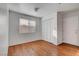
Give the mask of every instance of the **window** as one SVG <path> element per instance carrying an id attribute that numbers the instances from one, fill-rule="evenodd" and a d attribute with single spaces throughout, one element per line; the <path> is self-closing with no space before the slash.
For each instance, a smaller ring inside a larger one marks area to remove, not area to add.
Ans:
<path id="1" fill-rule="evenodd" d="M 30 27 L 29 28 L 30 32 L 35 32 L 36 26 L 36 22 L 32 20 L 29 21 Z"/>
<path id="2" fill-rule="evenodd" d="M 28 26 L 29 25 L 29 21 L 25 19 L 20 19 L 20 25 L 27 25 Z"/>
<path id="3" fill-rule="evenodd" d="M 35 27 L 36 26 L 36 22 L 31 20 L 29 21 L 30 25 L 31 26 Z"/>
<path id="4" fill-rule="evenodd" d="M 20 33 L 30 33 L 35 32 L 36 26 L 36 22 L 34 20 L 30 20 L 21 18 L 20 20 L 20 24 L 19 29 Z"/>

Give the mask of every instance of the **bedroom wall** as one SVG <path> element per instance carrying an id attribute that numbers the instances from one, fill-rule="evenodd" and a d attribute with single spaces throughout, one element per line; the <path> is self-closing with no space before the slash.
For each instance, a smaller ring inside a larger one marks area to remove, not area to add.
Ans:
<path id="1" fill-rule="evenodd" d="M 9 32 L 10 30 L 9 35 L 9 43 L 10 47 L 12 45 L 20 44 L 33 41 L 36 40 L 40 40 L 42 37 L 42 27 L 41 29 L 42 25 L 41 22 L 41 18 L 30 16 L 19 13 L 11 11 L 10 10 L 9 16 L 10 14 L 9 21 Z M 28 19 L 32 20 L 31 19 L 36 21 L 36 32 L 32 33 L 27 33 L 23 34 L 19 33 L 19 19 L 20 17 L 24 17 L 24 18 Z"/>
<path id="2" fill-rule="evenodd" d="M 63 13 L 61 12 L 57 12 L 57 44 L 61 44 L 63 41 L 63 15 L 62 17 Z"/>
<path id="3" fill-rule="evenodd" d="M 9 34 L 8 29 L 8 20 L 9 22 L 8 17 L 8 12 L 7 5 L 3 3 L 4 4 L 0 4 L 0 56 L 7 56 L 8 50 L 8 32 Z"/>

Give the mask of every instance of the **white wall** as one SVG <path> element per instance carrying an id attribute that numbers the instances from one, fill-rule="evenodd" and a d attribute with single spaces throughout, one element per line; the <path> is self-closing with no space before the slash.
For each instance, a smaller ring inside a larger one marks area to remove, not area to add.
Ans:
<path id="1" fill-rule="evenodd" d="M 63 32 L 62 34 L 63 30 L 63 13 L 59 12 L 57 14 L 57 44 L 61 44 L 63 41 Z"/>
<path id="2" fill-rule="evenodd" d="M 8 52 L 8 14 L 7 5 L 5 4 L 0 4 L 0 56 L 3 56 L 1 55 L 6 56 Z"/>
<path id="3" fill-rule="evenodd" d="M 9 16 L 9 44 L 10 46 L 20 44 L 29 42 L 37 40 L 41 40 L 42 32 L 41 18 L 31 16 L 27 15 L 26 15 L 12 11 L 10 11 Z M 20 33 L 19 30 L 19 21 L 21 17 L 27 19 L 36 21 L 36 28 L 35 32 L 31 33 Z"/>
<path id="4" fill-rule="evenodd" d="M 70 44 L 79 46 L 79 11 L 70 11 L 72 12 L 68 12 L 64 13 L 63 24 L 63 36 L 64 34 L 63 38 L 63 42 L 68 43 Z"/>

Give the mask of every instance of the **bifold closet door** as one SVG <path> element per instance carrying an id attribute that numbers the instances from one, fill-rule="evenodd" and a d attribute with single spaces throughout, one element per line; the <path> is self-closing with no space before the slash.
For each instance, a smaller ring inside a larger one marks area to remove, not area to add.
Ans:
<path id="1" fill-rule="evenodd" d="M 55 23 L 56 19 L 54 22 L 54 18 L 50 18 L 50 19 L 42 21 L 42 33 L 43 39 L 56 45 L 57 44 L 57 40 L 56 35 L 57 35 L 56 30 L 57 32 L 56 28 L 56 24 L 55 26 L 56 22 Z"/>
<path id="2" fill-rule="evenodd" d="M 42 29 L 43 39 L 47 41 L 50 41 L 51 39 L 51 38 L 50 35 L 51 37 L 50 26 L 51 25 L 50 22 L 48 20 L 44 20 L 42 23 Z"/>
<path id="3" fill-rule="evenodd" d="M 78 35 L 79 31 L 78 33 L 78 28 L 79 24 L 78 23 L 79 21 L 78 16 L 74 16 L 76 15 L 72 16 L 66 16 L 63 21 L 63 30 L 64 38 L 63 36 L 64 40 L 63 41 L 70 44 L 74 45 L 78 45 L 78 37 L 79 39 Z"/>

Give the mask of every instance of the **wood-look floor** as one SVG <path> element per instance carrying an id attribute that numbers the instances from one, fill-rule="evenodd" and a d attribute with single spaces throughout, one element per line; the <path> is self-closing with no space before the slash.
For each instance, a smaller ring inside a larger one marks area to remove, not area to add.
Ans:
<path id="1" fill-rule="evenodd" d="M 57 53 L 57 49 L 56 46 L 46 41 L 40 40 L 36 41 L 35 41 L 28 43 L 21 44 L 13 46 L 10 46 L 8 51 L 8 55 L 11 56 L 50 56 L 57 55 L 56 51 Z"/>
<path id="2" fill-rule="evenodd" d="M 8 50 L 8 55 L 11 56 L 79 56 L 79 47 L 68 44 L 64 43 L 57 46 L 46 41 L 40 40 L 36 41 L 35 41 L 27 43 L 17 45 L 13 46 L 10 46 Z"/>
<path id="3" fill-rule="evenodd" d="M 64 44 L 60 44 L 58 47 L 58 55 L 61 56 L 79 56 L 79 46 L 75 46 L 70 44 L 62 43 Z"/>

